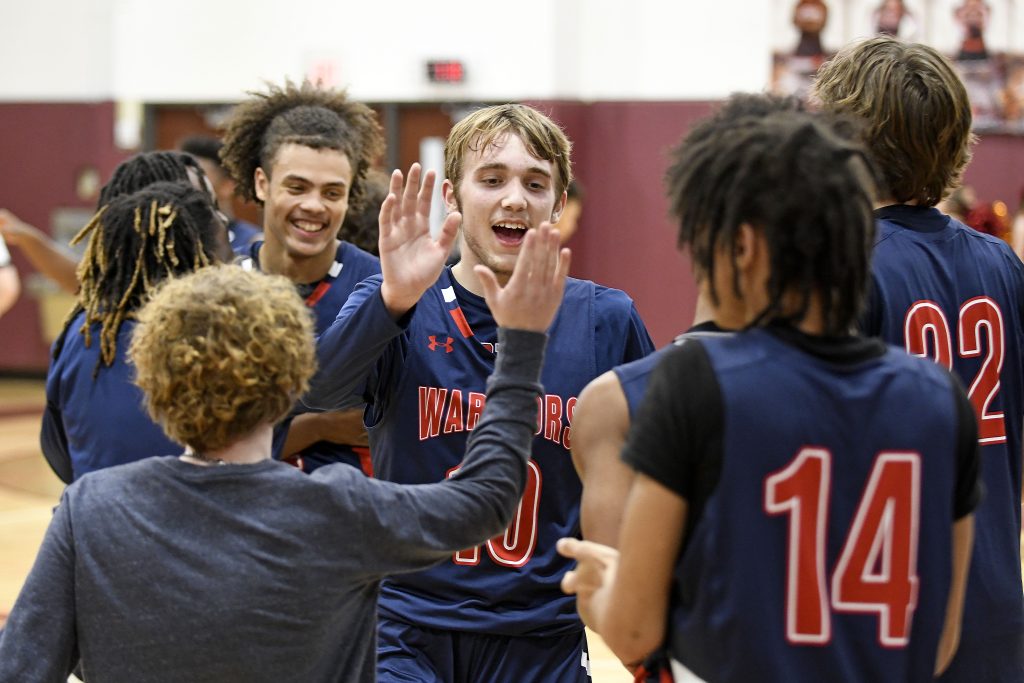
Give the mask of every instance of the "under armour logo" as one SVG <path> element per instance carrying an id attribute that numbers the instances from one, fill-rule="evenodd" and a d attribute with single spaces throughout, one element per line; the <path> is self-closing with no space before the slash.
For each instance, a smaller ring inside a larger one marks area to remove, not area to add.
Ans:
<path id="1" fill-rule="evenodd" d="M 444 348 L 445 352 L 449 353 L 453 352 L 453 337 L 447 337 L 445 342 L 438 342 L 435 335 L 431 335 L 427 338 L 431 341 L 428 346 L 429 350 L 434 351 L 439 347 Z"/>

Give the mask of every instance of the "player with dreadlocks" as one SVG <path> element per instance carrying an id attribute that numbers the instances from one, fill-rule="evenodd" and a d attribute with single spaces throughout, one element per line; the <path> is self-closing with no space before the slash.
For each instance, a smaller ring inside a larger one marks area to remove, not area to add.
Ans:
<path id="1" fill-rule="evenodd" d="M 869 256 L 874 233 L 871 184 L 864 150 L 825 120 L 790 111 L 707 132 L 698 127 L 683 143 L 668 174 L 671 206 L 680 219 L 679 244 L 689 249 L 696 269 L 707 275 L 712 301 L 731 291 L 743 304 L 745 329 L 733 335 L 694 339 L 665 353 L 652 378 L 621 457 L 637 472 L 624 515 L 618 550 L 570 538 L 560 541 L 559 550 L 580 563 L 563 581 L 563 589 L 578 596 L 578 610 L 624 663 L 637 662 L 664 644 L 677 680 L 812 682 L 829 681 L 922 681 L 947 666 L 956 648 L 973 526 L 973 510 L 980 497 L 977 427 L 965 392 L 947 370 L 853 333 L 870 277 Z"/>
<path id="2" fill-rule="evenodd" d="M 237 183 L 240 195 L 263 205 L 264 239 L 253 243 L 242 260 L 243 266 L 289 277 L 315 315 L 317 335 L 331 325 L 356 284 L 381 270 L 377 258 L 337 237 L 348 211 L 361 211 L 368 199 L 367 171 L 383 150 L 383 138 L 373 110 L 348 98 L 345 92 L 320 88 L 307 82 L 297 85 L 289 81 L 282 87 L 270 86 L 266 93 L 256 93 L 235 108 L 226 128 L 221 158 Z M 275 437 L 279 452 L 309 472 L 324 464 L 344 461 L 369 473 L 371 469 L 361 404 L 353 401 L 346 409 L 298 415 L 277 430 Z"/>
<path id="3" fill-rule="evenodd" d="M 156 151 L 138 154 L 121 163 L 115 170 L 110 180 L 101 190 L 97 205 L 97 211 L 116 197 L 134 192 L 152 183 L 162 181 L 185 181 L 197 188 L 208 192 L 214 202 L 213 189 L 199 162 L 190 155 L 178 152 Z M 77 294 L 80 284 L 77 277 L 78 260 L 76 256 L 41 230 L 22 221 L 7 209 L 0 209 L 0 236 L 13 246 L 20 248 L 34 268 L 57 283 L 66 293 Z M 230 248 L 226 232 L 223 239 L 218 238 L 218 255 L 225 260 L 230 258 Z"/>
<path id="4" fill-rule="evenodd" d="M 225 226 L 206 193 L 183 183 L 158 182 L 129 195 L 118 196 L 100 210 L 72 243 L 88 239 L 86 252 L 77 274 L 82 284 L 78 301 L 54 347 L 47 383 L 47 405 L 41 432 L 42 452 L 60 479 L 68 483 L 88 472 L 152 455 L 163 455 L 181 451 L 143 411 L 140 391 L 133 386 L 124 355 L 134 327 L 134 316 L 155 286 L 166 278 L 195 270 L 216 261 Z"/>

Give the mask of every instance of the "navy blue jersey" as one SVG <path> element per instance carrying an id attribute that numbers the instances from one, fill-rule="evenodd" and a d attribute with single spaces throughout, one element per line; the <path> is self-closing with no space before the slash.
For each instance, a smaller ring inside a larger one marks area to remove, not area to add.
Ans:
<path id="1" fill-rule="evenodd" d="M 60 353 L 51 361 L 46 384 L 47 404 L 42 423 L 41 442 L 43 454 L 57 475 L 67 484 L 89 472 L 153 456 L 182 453 L 183 448 L 168 438 L 160 427 L 149 418 L 143 406 L 143 392 L 132 383 L 134 371 L 126 361 L 126 353 L 136 322 L 123 321 L 117 336 L 115 361 L 108 367 L 101 364 L 95 379 L 92 375 L 100 362 L 100 324 L 91 327 L 91 345 L 86 348 L 84 335 L 79 332 L 85 316 L 83 312 L 70 322 Z"/>
<path id="2" fill-rule="evenodd" d="M 980 497 L 976 432 L 968 400 L 947 371 L 878 342 L 854 338 L 822 340 L 782 331 L 757 330 L 694 340 L 667 352 L 654 374 L 624 451 L 625 461 L 689 501 L 687 537 L 674 573 L 667 642 L 671 656 L 705 681 L 931 681 L 951 583 L 952 522 L 970 512 Z"/>
<path id="3" fill-rule="evenodd" d="M 653 346 L 631 300 L 623 292 L 570 278 L 550 335 L 542 380 L 546 392 L 538 407 L 538 424 L 526 491 L 518 513 L 506 533 L 481 546 L 459 553 L 431 570 L 393 578 L 382 587 L 380 613 L 392 619 L 439 629 L 510 635 L 548 635 L 582 630 L 572 598 L 560 592 L 559 580 L 572 563 L 555 553 L 555 542 L 562 536 L 578 536 L 581 485 L 571 462 L 572 418 L 578 392 L 593 378 L 620 363 L 649 354 Z M 380 278 L 370 278 L 354 292 L 335 325 L 322 336 L 317 350 L 322 370 L 307 401 L 329 405 L 362 386 L 372 365 L 367 390 L 372 399 L 367 414 L 375 476 L 411 485 L 437 481 L 451 474 L 461 461 L 468 432 L 474 428 L 484 404 L 485 381 L 494 363 L 496 327 L 483 299 L 467 291 L 446 270 L 398 327 L 387 316 L 379 292 Z"/>
<path id="4" fill-rule="evenodd" d="M 230 245 L 235 254 L 242 255 L 247 255 L 249 252 L 249 247 L 256 241 L 262 239 L 262 232 L 258 226 L 239 219 L 231 219 L 227 226 Z"/>
<path id="5" fill-rule="evenodd" d="M 979 422 L 979 439 L 982 449 L 982 471 L 987 495 L 977 514 L 974 549 L 966 599 L 962 641 L 948 680 L 1024 681 L 1024 605 L 1020 569 L 1022 420 L 1024 405 L 1024 266 L 1004 241 L 973 230 L 933 209 L 907 206 L 892 206 L 877 210 L 878 230 L 872 265 L 873 283 L 864 331 L 906 348 L 911 353 L 932 358 L 955 372 L 967 388 Z M 1002 671 L 991 669 L 1001 663 Z"/>
<path id="6" fill-rule="evenodd" d="M 661 359 L 664 352 L 683 343 L 688 339 L 707 334 L 714 334 L 723 333 L 722 329 L 712 321 L 696 325 L 685 333 L 679 336 L 668 346 L 664 347 L 649 355 L 634 361 L 615 367 L 613 371 L 618 379 L 626 401 L 630 419 L 633 418 L 643 399 L 647 386 L 650 374 Z"/>
<path id="7" fill-rule="evenodd" d="M 364 279 L 381 272 L 378 258 L 345 241 L 340 241 L 336 251 L 334 263 L 324 279 L 316 283 L 298 285 L 299 292 L 314 313 L 316 335 L 320 335 L 331 325 L 357 284 Z M 291 416 L 275 432 L 275 457 L 297 457 L 303 470 L 310 472 L 326 464 L 341 462 L 369 471 L 368 453 L 365 448 L 323 441 L 317 442 L 297 453 L 280 453 L 291 420 Z M 260 269 L 259 254 L 263 242 L 257 241 L 251 245 L 240 262 L 244 268 L 249 262 L 251 266 Z M 353 408 L 362 404 L 361 398 L 354 397 L 344 408 Z"/>

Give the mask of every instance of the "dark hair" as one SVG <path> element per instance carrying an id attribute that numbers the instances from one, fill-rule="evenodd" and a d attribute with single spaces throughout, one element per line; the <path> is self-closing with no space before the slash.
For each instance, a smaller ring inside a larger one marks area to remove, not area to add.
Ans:
<path id="1" fill-rule="evenodd" d="M 853 127 L 792 110 L 761 116 L 742 116 L 734 121 L 717 116 L 697 125 L 676 151 L 666 178 L 671 206 L 679 221 L 679 246 L 690 248 L 695 266 L 707 274 L 713 301 L 718 302 L 713 279 L 715 250 L 730 248 L 744 223 L 763 231 L 770 252 L 771 270 L 768 286 L 769 304 L 751 324 L 764 324 L 771 321 L 798 322 L 806 315 L 812 293 L 820 293 L 825 335 L 847 335 L 859 316 L 869 277 L 869 258 L 874 231 L 871 167 L 864 150 L 852 139 Z M 793 291 L 802 297 L 793 311 L 782 299 Z M 732 283 L 739 295 L 738 277 Z"/>
<path id="2" fill-rule="evenodd" d="M 380 209 L 389 192 L 389 176 L 377 170 L 371 170 L 367 175 L 365 184 L 367 200 L 361 208 L 355 211 L 349 210 L 345 216 L 338 237 L 351 243 L 363 250 L 379 257 L 379 217 Z"/>
<path id="3" fill-rule="evenodd" d="M 581 205 L 585 201 L 586 193 L 585 189 L 579 181 L 573 178 L 566 187 L 567 200 L 577 200 Z"/>
<path id="4" fill-rule="evenodd" d="M 99 196 L 97 208 L 104 206 L 119 196 L 133 193 L 153 183 L 161 181 L 179 181 L 190 182 L 189 169 L 197 174 L 200 180 L 206 177 L 202 168 L 193 156 L 177 151 L 152 151 L 135 155 L 117 166 L 107 184 L 102 188 Z M 208 196 L 209 202 L 214 200 Z"/>
<path id="5" fill-rule="evenodd" d="M 975 139 L 971 132 L 972 114 L 967 92 L 953 65 L 935 49 L 921 44 L 905 43 L 888 36 L 880 36 L 847 47 L 821 68 L 814 87 L 815 96 L 827 110 L 856 117 L 865 122 L 863 137 L 880 172 L 883 198 L 902 203 L 912 202 L 933 207 L 961 180 L 962 173 L 971 157 L 970 149 Z"/>
<path id="6" fill-rule="evenodd" d="M 86 251 L 78 269 L 80 288 L 78 303 L 69 316 L 64 329 L 54 346 L 54 357 L 59 355 L 71 321 L 84 311 L 85 317 L 80 331 L 85 337 L 86 346 L 91 345 L 91 324 L 100 324 L 100 361 L 109 367 L 115 359 L 117 335 L 124 320 L 132 317 L 155 286 L 166 278 L 193 271 L 216 260 L 216 215 L 206 193 L 183 182 L 156 182 L 132 194 L 117 197 L 99 210 L 92 219 L 72 240 L 73 245 L 88 237 Z M 101 365 L 98 360 L 94 375 Z"/>
<path id="7" fill-rule="evenodd" d="M 283 88 L 270 86 L 267 93 L 250 92 L 251 98 L 235 107 L 227 126 L 221 156 L 224 166 L 236 181 L 239 195 L 251 201 L 261 202 L 256 195 L 254 175 L 258 166 L 270 177 L 274 158 L 282 145 L 296 144 L 316 149 L 334 149 L 346 155 L 352 167 L 353 175 L 349 198 L 349 210 L 358 210 L 366 200 L 365 177 L 370 166 L 384 150 L 383 136 L 374 111 L 365 105 L 349 100 L 345 91 L 321 89 L 304 80 L 299 86 L 287 80 Z"/>
<path id="8" fill-rule="evenodd" d="M 219 155 L 223 145 L 220 139 L 212 136 L 204 135 L 195 135 L 184 138 L 179 145 L 180 150 L 197 158 L 211 161 L 219 167 L 223 166 Z"/>

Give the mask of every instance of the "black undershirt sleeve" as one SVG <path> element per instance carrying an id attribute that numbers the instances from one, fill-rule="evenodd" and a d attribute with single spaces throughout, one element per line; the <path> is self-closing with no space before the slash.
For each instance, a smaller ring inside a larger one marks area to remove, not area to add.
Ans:
<path id="1" fill-rule="evenodd" d="M 654 479 L 687 500 L 690 506 L 686 527 L 691 528 L 699 518 L 701 508 L 716 483 L 721 469 L 723 420 L 721 391 L 705 349 L 699 340 L 688 340 L 681 345 L 666 352 L 652 373 L 644 399 L 634 419 L 622 456 L 624 461 L 634 469 Z"/>
<path id="2" fill-rule="evenodd" d="M 954 520 L 958 520 L 973 512 L 984 496 L 984 486 L 980 476 L 980 449 L 978 441 L 978 428 L 974 410 L 958 377 L 950 374 L 957 418 L 956 449 L 957 465 L 957 476 L 953 502 Z"/>

